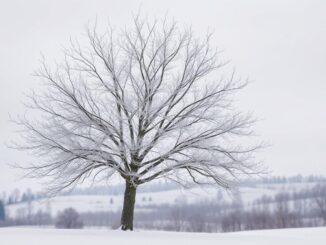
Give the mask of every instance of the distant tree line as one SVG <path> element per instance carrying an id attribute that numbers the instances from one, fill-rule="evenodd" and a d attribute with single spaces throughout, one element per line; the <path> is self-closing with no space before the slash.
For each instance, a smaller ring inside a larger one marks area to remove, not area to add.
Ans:
<path id="1" fill-rule="evenodd" d="M 260 178 L 256 178 L 246 179 L 241 182 L 240 186 L 255 186 L 259 184 L 266 184 L 307 183 L 326 183 L 326 176 L 311 175 L 307 176 L 298 175 L 286 177 L 284 176 L 276 176 Z M 48 194 L 41 192 L 33 192 L 30 188 L 22 192 L 17 188 L 9 193 L 4 192 L 0 195 L 0 199 L 7 205 L 36 200 L 46 198 Z M 109 189 L 107 186 L 96 186 L 84 188 L 77 188 L 73 190 L 61 195 L 120 195 L 124 193 L 124 184 L 118 184 L 114 185 L 111 185 Z M 173 182 L 162 181 L 158 181 L 146 185 L 140 186 L 138 191 L 139 193 L 158 192 L 162 191 L 175 190 L 181 188 L 177 184 Z"/>
<path id="2" fill-rule="evenodd" d="M 206 202 L 190 204 L 184 201 L 178 205 L 152 205 L 146 206 L 146 211 L 141 211 L 143 207 L 138 205 L 139 210 L 135 217 L 135 223 L 139 228 L 145 229 L 175 231 L 192 232 L 228 232 L 248 230 L 289 228 L 300 227 L 313 227 L 326 225 L 326 185 L 317 185 L 312 188 L 309 188 L 291 193 L 287 192 L 280 192 L 273 197 L 267 196 L 260 197 L 250 204 L 245 204 L 240 197 L 232 202 Z M 112 228 L 118 228 L 119 224 L 119 212 L 114 212 L 85 212 L 80 214 L 85 226 L 109 226 Z"/>
<path id="3" fill-rule="evenodd" d="M 1 225 L 5 220 L 5 215 L 6 217 L 5 212 L 5 206 L 2 200 L 0 198 L 0 227 Z"/>
<path id="4" fill-rule="evenodd" d="M 241 186 L 250 186 L 260 184 L 283 184 L 292 183 L 290 184 L 299 183 L 326 183 L 326 177 L 321 175 L 313 175 L 303 176 L 299 174 L 300 175 L 288 176 L 289 177 L 283 176 L 277 176 L 253 178 L 246 179 L 241 182 Z"/>
<path id="5" fill-rule="evenodd" d="M 226 202 L 222 203 L 209 203 L 205 202 L 198 204 L 188 204 L 172 206 L 160 207 L 151 212 L 144 212 L 135 217 L 137 226 L 146 229 L 156 229 L 176 231 L 201 232 L 229 232 L 247 230 L 268 229 L 321 226 L 326 225 L 326 185 L 316 185 L 315 187 L 291 193 L 285 192 L 281 192 L 273 197 L 263 196 L 250 204 L 246 204 L 239 198 L 230 203 Z"/>
<path id="6" fill-rule="evenodd" d="M 322 226 L 326 225 L 326 183 L 322 183 L 315 185 L 296 191 L 289 192 L 283 191 L 271 196 L 264 195 L 249 203 L 245 203 L 239 195 L 231 202 L 224 199 L 222 193 L 218 191 L 216 197 L 216 201 L 204 201 L 200 203 L 187 203 L 187 200 L 175 199 L 176 205 L 157 205 L 152 201 L 150 195 L 136 204 L 135 224 L 142 229 L 149 229 L 175 231 L 198 232 L 229 232 L 246 230 L 288 228 L 295 227 L 307 227 Z M 4 202 L 0 200 L 0 226 L 34 225 L 37 226 L 55 226 L 62 229 L 62 224 L 67 224 L 66 220 L 71 216 L 74 220 L 76 228 L 86 226 L 102 226 L 114 228 L 118 228 L 120 223 L 120 210 L 105 212 L 82 212 L 78 214 L 75 210 L 61 212 L 58 216 L 52 217 L 49 211 L 35 210 L 33 206 L 33 202 L 27 202 L 24 208 L 17 209 L 15 218 L 10 218 L 6 215 Z M 114 202 L 111 197 L 110 204 Z M 146 206 L 142 205 L 146 202 Z"/>
<path id="7" fill-rule="evenodd" d="M 40 192 L 34 192 L 30 189 L 28 189 L 25 191 L 22 192 L 18 189 L 16 188 L 8 194 L 6 192 L 2 192 L 0 198 L 6 205 L 10 205 L 20 203 L 29 202 L 47 197 L 48 196 L 44 193 Z"/>

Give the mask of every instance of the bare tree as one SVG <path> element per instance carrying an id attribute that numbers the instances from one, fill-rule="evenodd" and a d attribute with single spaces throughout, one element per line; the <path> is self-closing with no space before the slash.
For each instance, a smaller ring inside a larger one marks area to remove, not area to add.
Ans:
<path id="1" fill-rule="evenodd" d="M 326 225 L 326 185 L 324 184 L 317 184 L 313 189 L 314 197 L 313 195 L 313 200 L 314 206 L 318 214 L 321 218 L 323 220 L 323 224 Z"/>
<path id="2" fill-rule="evenodd" d="M 291 218 L 291 214 L 289 205 L 290 197 L 289 193 L 285 192 L 281 192 L 277 194 L 276 194 L 274 199 L 276 207 L 275 208 L 275 212 L 276 224 L 277 228 L 285 228 L 290 226 Z"/>
<path id="3" fill-rule="evenodd" d="M 57 220 L 55 226 L 60 229 L 79 229 L 84 227 L 83 223 L 80 218 L 79 214 L 75 209 L 71 208 L 68 208 L 58 215 Z"/>
<path id="4" fill-rule="evenodd" d="M 4 203 L 0 198 L 0 222 L 4 221 L 6 216 L 5 213 L 5 207 Z"/>
<path id="5" fill-rule="evenodd" d="M 103 35 L 98 33 L 96 26 L 87 30 L 88 46 L 84 47 L 78 42 L 72 41 L 70 48 L 65 51 L 65 61 L 54 69 L 50 69 L 44 62 L 37 74 L 45 83 L 45 91 L 31 94 L 28 107 L 39 112 L 40 117 L 32 120 L 26 116 L 16 121 L 25 131 L 26 144 L 16 146 L 20 149 L 31 150 L 44 160 L 27 167 L 32 177 L 52 177 L 51 187 L 57 191 L 73 186 L 89 177 L 95 180 L 100 176 L 110 177 L 116 173 L 124 179 L 126 184 L 121 222 L 122 230 L 133 230 L 133 219 L 136 191 L 138 186 L 158 178 L 168 178 L 184 185 L 191 182 L 198 184 L 214 184 L 227 188 L 241 174 L 255 173 L 258 167 L 252 160 L 252 153 L 258 146 L 244 147 L 239 136 L 247 136 L 251 134 L 251 126 L 254 121 L 250 115 L 238 112 L 233 108 L 231 95 L 244 87 L 247 83 L 236 79 L 234 71 L 228 76 L 223 75 L 223 68 L 225 64 L 219 61 L 219 53 L 210 46 L 211 35 L 207 35 L 203 41 L 194 37 L 191 29 L 179 28 L 176 23 L 165 21 L 150 22 L 135 16 L 132 28 L 125 30 L 118 34 L 110 28 Z"/>

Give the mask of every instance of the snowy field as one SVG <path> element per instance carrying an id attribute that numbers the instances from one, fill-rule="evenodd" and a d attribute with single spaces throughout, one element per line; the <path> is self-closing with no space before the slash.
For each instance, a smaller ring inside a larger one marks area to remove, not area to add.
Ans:
<path id="1" fill-rule="evenodd" d="M 43 199 L 32 202 L 33 213 L 39 210 L 51 213 L 52 216 L 56 216 L 58 213 L 66 208 L 73 207 L 79 212 L 91 212 L 114 211 L 118 211 L 122 208 L 123 196 L 121 195 L 109 195 L 105 196 L 97 195 L 81 195 L 79 196 L 60 196 L 50 199 Z M 214 188 L 197 188 L 199 187 L 187 190 L 178 190 L 180 189 L 166 191 L 142 193 L 137 193 L 136 200 L 136 210 L 146 210 L 146 206 L 167 204 L 172 205 L 181 205 L 202 202 L 217 201 L 221 202 L 218 189 Z M 257 185 L 253 187 L 241 187 L 234 193 L 236 197 L 242 196 L 241 197 L 244 203 L 249 203 L 262 196 L 263 195 L 273 197 L 278 193 L 283 191 L 292 192 L 301 190 L 305 188 L 313 186 L 316 183 L 297 183 L 295 184 L 267 184 Z M 18 215 L 23 216 L 26 214 L 28 207 L 28 203 L 20 203 L 7 206 L 7 215 L 10 217 L 14 217 Z M 232 193 L 222 192 L 222 197 L 224 201 L 231 201 L 234 197 Z"/>
<path id="2" fill-rule="evenodd" d="M 217 244 L 226 245 L 274 245 L 287 244 L 304 245 L 309 244 L 318 245 L 322 245 L 326 244 L 326 227 L 322 228 L 310 228 L 294 229 L 272 230 L 243 232 L 210 234 L 204 233 L 186 233 L 164 232 L 140 231 L 130 232 L 99 230 L 64 230 L 44 229 L 22 228 L 0 228 L 0 245 L 32 245 L 36 244 L 57 245 L 74 245 L 72 244 L 85 245 L 93 244 L 100 245 L 114 244 L 123 245 L 154 245 L 180 245 L 184 244 L 189 245 L 196 245 L 200 244 L 207 245 L 213 245 Z"/>
<path id="3" fill-rule="evenodd" d="M 58 213 L 66 208 L 73 207 L 79 212 L 90 212 L 113 211 L 119 211 L 122 207 L 123 195 L 75 195 L 73 196 L 60 196 L 50 199 L 43 199 L 32 202 L 33 212 L 37 212 L 39 210 L 51 213 L 52 216 L 56 216 Z M 207 202 L 216 200 L 221 201 L 220 197 L 218 197 L 218 189 L 214 188 L 201 188 L 197 187 L 189 190 L 180 190 L 182 189 L 155 192 L 141 193 L 137 193 L 136 200 L 136 210 L 139 209 L 145 210 L 146 206 L 166 204 L 173 205 L 177 204 L 181 205 L 186 203 L 188 204 L 202 202 Z M 313 185 L 316 183 L 297 183 L 295 184 L 267 184 L 257 185 L 254 187 L 241 187 L 234 193 L 223 192 L 222 197 L 224 201 L 230 201 L 234 198 L 233 194 L 238 197 L 241 196 L 244 203 L 249 203 L 264 195 L 272 197 L 276 194 L 285 190 L 290 193 L 294 191 L 298 191 Z M 24 216 L 26 214 L 28 207 L 28 203 L 20 203 L 7 206 L 7 215 L 10 217 L 14 217 L 18 215 Z"/>

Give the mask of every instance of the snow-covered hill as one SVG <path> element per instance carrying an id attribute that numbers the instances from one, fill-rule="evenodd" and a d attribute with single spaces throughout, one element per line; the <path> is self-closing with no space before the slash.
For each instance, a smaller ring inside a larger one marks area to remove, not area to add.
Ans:
<path id="1" fill-rule="evenodd" d="M 149 245 L 153 244 L 158 245 L 164 244 L 175 245 L 196 245 L 200 244 L 211 245 L 219 244 L 228 245 L 236 245 L 241 244 L 246 245 L 272 245 L 287 244 L 304 245 L 309 244 L 318 245 L 322 245 L 326 244 L 326 228 L 310 228 L 294 229 L 272 230 L 216 234 L 198 233 L 155 232 L 151 231 L 128 232 L 100 230 L 64 230 L 42 229 L 20 228 L 2 228 L 0 231 L 0 237 L 1 245 L 30 245 L 34 244 L 61 245 L 73 245 L 71 244 L 86 245 L 92 244 L 101 245 L 108 244 L 131 245 Z"/>
<path id="2" fill-rule="evenodd" d="M 201 188 L 199 187 L 185 190 L 179 189 L 155 192 L 146 192 L 138 193 L 136 199 L 136 209 L 140 209 L 144 210 L 153 205 L 160 205 L 164 204 L 173 205 L 190 204 L 202 202 L 219 202 L 223 200 L 229 202 L 240 197 L 245 204 L 250 203 L 264 195 L 272 198 L 278 193 L 283 191 L 290 192 L 298 191 L 312 186 L 316 183 L 297 183 L 289 184 L 259 184 L 252 186 L 240 187 L 232 193 L 219 190 L 215 188 Z M 20 203 L 7 206 L 7 215 L 10 217 L 25 216 L 29 211 L 34 213 L 40 210 L 51 213 L 54 217 L 59 212 L 69 207 L 73 207 L 80 212 L 92 212 L 113 211 L 117 211 L 122 208 L 123 195 L 72 195 L 70 196 L 59 196 L 49 199 L 43 199 L 34 201 L 31 203 Z"/>

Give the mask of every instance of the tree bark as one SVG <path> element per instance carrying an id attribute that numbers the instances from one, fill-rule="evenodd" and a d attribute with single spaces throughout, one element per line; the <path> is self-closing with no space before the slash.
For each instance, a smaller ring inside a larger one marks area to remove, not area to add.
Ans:
<path id="1" fill-rule="evenodd" d="M 121 220 L 121 229 L 124 230 L 133 230 L 133 223 L 134 211 L 136 192 L 136 187 L 132 184 L 127 181 L 126 180 L 126 184 L 124 196 L 124 200 L 122 213 Z"/>

